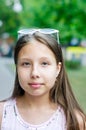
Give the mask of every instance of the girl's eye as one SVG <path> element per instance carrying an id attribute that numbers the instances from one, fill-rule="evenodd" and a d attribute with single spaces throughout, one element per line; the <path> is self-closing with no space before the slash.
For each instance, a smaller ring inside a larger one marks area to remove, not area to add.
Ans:
<path id="1" fill-rule="evenodd" d="M 22 63 L 22 67 L 23 66 L 27 67 L 31 65 L 30 64 L 29 62 L 26 62 Z"/>
<path id="2" fill-rule="evenodd" d="M 42 62 L 42 66 L 45 66 L 50 65 L 46 62 Z"/>

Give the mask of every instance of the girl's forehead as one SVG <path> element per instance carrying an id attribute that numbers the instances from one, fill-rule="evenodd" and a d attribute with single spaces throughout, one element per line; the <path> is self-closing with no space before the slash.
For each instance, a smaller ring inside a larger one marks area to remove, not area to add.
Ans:
<path id="1" fill-rule="evenodd" d="M 42 42 L 38 41 L 34 39 L 33 39 L 29 41 L 28 41 L 26 45 L 20 49 L 23 50 L 25 47 L 26 51 L 28 49 L 37 49 L 39 52 L 40 50 L 39 49 L 41 49 L 41 52 L 43 50 L 50 50 L 51 52 L 51 50 L 48 46 L 48 45 Z"/>
<path id="2" fill-rule="evenodd" d="M 30 57 L 37 57 L 35 56 L 40 57 L 42 56 L 43 57 L 48 57 L 46 56 L 50 57 L 54 57 L 55 59 L 55 56 L 51 49 L 47 46 L 44 44 L 40 42 L 35 40 L 36 41 L 31 41 L 26 44 L 20 51 L 18 55 L 19 55 L 19 57 L 29 56 Z"/>

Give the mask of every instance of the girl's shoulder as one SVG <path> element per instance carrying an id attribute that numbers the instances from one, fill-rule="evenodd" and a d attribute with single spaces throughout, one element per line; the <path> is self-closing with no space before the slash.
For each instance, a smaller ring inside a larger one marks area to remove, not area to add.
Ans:
<path id="1" fill-rule="evenodd" d="M 6 101 L 0 101 L 0 124 L 1 124 L 3 113 L 4 105 Z"/>
<path id="2" fill-rule="evenodd" d="M 75 110 L 75 114 L 80 128 L 80 130 L 86 130 L 86 115 L 83 113 L 79 111 Z"/>
<path id="3" fill-rule="evenodd" d="M 14 103 L 14 100 L 13 100 L 9 98 L 10 99 L 8 99 L 1 101 L 0 102 L 0 123 L 1 125 L 3 114 L 3 112 L 6 105 L 10 105 Z"/>

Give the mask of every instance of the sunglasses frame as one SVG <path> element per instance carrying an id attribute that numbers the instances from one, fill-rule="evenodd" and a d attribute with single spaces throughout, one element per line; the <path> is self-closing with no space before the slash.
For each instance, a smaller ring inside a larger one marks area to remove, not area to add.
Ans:
<path id="1" fill-rule="evenodd" d="M 18 31 L 18 39 L 23 36 L 29 34 L 27 35 L 31 35 L 38 31 L 39 32 L 43 34 L 50 34 L 48 35 L 54 36 L 54 37 L 57 41 L 59 45 L 59 30 L 54 29 L 50 28 L 37 28 L 39 29 L 34 28 L 30 28 L 28 29 L 23 29 Z"/>

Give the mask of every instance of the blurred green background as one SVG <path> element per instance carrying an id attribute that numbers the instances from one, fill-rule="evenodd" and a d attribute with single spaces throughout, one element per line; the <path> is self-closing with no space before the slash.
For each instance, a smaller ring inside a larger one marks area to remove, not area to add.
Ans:
<path id="1" fill-rule="evenodd" d="M 2 33 L 7 33 L 14 38 L 16 38 L 17 33 L 17 29 L 18 30 L 22 28 L 35 27 L 46 27 L 58 29 L 60 32 L 60 39 L 62 44 L 67 44 L 70 40 L 73 37 L 80 38 L 78 39 L 86 38 L 86 1 L 84 0 L 45 0 L 35 1 L 37 0 L 0 0 L 0 35 L 4 34 Z"/>
<path id="2" fill-rule="evenodd" d="M 72 87 L 76 97 L 79 101 L 81 105 L 84 109 L 86 112 L 86 101 L 85 103 L 86 97 L 86 1 L 84 0 L 38 0 L 40 1 L 34 0 L 0 0 L 0 49 L 1 49 L 0 53 L 1 57 L 7 56 L 8 57 L 13 58 L 13 51 L 17 38 L 17 31 L 24 28 L 32 28 L 36 27 L 43 28 L 54 28 L 59 30 L 60 32 L 60 42 L 62 46 L 63 50 L 64 57 L 67 70 Z M 6 50 L 6 45 L 10 45 L 10 50 L 9 54 L 6 54 L 7 50 Z M 3 54 L 2 52 L 4 51 L 1 50 L 5 50 Z M 71 45 L 72 49 L 68 47 L 70 47 Z M 1 45 L 5 45 L 4 47 Z"/>
<path id="3" fill-rule="evenodd" d="M 74 69 L 76 70 L 71 69 L 67 69 L 67 71 L 71 85 L 74 93 L 77 100 L 81 106 L 81 108 L 83 108 L 86 113 L 86 67 L 81 67 L 78 69 Z"/>

